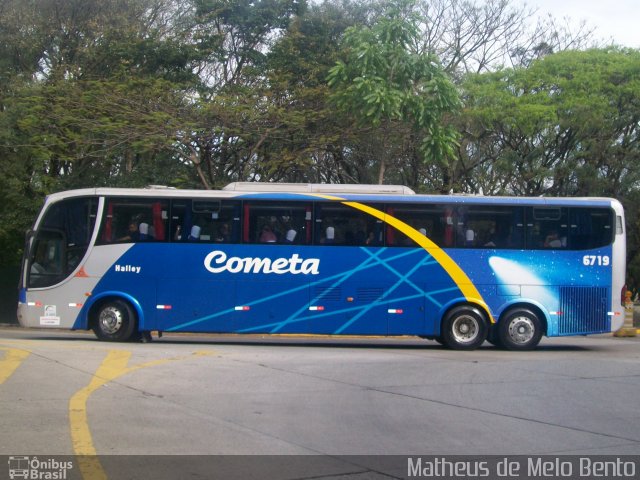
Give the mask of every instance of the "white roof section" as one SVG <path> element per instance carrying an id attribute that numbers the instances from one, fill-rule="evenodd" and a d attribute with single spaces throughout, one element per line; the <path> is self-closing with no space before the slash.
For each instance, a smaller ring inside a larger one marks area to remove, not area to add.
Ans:
<path id="1" fill-rule="evenodd" d="M 236 182 L 228 185 L 222 190 L 185 190 L 159 186 L 143 188 L 116 188 L 106 187 L 77 189 L 49 194 L 46 199 L 47 204 L 67 198 L 85 196 L 134 196 L 144 198 L 186 198 L 209 199 L 232 199 L 244 194 L 259 193 L 272 193 L 276 195 L 291 193 L 308 194 L 322 194 L 339 196 L 340 194 L 368 196 L 385 196 L 394 197 L 393 201 L 411 201 L 431 203 L 471 204 L 536 205 L 545 206 L 577 205 L 581 203 L 605 203 L 611 205 L 619 215 L 623 210 L 621 204 L 613 198 L 595 197 L 524 197 L 459 195 L 417 194 L 409 187 L 393 185 L 337 184 L 283 183 L 250 182 Z M 379 197 L 376 201 L 382 201 Z"/>
<path id="2" fill-rule="evenodd" d="M 302 183 L 281 183 L 259 182 L 233 182 L 224 187 L 223 190 L 228 191 L 251 192 L 274 192 L 285 193 L 289 192 L 300 193 L 331 193 L 335 194 L 342 193 L 369 194 L 415 195 L 414 191 L 408 187 L 400 185 L 383 185 L 361 184 L 324 184 Z"/>

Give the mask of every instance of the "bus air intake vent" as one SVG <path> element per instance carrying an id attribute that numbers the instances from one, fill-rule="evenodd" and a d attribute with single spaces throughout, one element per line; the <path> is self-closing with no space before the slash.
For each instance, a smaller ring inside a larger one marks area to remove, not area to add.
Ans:
<path id="1" fill-rule="evenodd" d="M 358 299 L 359 301 L 370 302 L 376 301 L 382 297 L 384 292 L 383 288 L 377 288 L 359 288 L 357 292 Z"/>
<path id="2" fill-rule="evenodd" d="M 559 316 L 558 331 L 559 335 L 574 334 L 585 334 L 606 332 L 610 331 L 610 318 L 608 315 L 608 304 L 609 292 L 607 287 L 560 287 L 560 307 L 561 315 Z"/>
<path id="3" fill-rule="evenodd" d="M 342 297 L 342 292 L 340 287 L 316 286 L 314 295 L 317 300 L 332 301 L 340 301 Z"/>

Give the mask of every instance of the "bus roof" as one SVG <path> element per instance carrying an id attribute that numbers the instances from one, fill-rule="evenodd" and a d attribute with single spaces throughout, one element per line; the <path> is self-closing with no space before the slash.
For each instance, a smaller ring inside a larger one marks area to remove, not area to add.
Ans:
<path id="1" fill-rule="evenodd" d="M 113 197 L 124 196 L 178 198 L 202 198 L 239 199 L 254 198 L 277 200 L 322 200 L 338 196 L 346 200 L 386 203 L 384 202 L 413 203 L 488 204 L 496 205 L 582 206 L 612 206 L 616 209 L 620 204 L 616 199 L 603 197 L 540 197 L 494 196 L 455 194 L 446 195 L 440 194 L 416 194 L 410 188 L 401 186 L 375 185 L 264 183 L 256 182 L 236 182 L 228 185 L 221 190 L 187 190 L 156 186 L 145 188 L 115 188 L 105 187 L 71 190 L 51 194 L 46 197 L 48 203 L 71 197 L 90 196 L 108 196 Z"/>

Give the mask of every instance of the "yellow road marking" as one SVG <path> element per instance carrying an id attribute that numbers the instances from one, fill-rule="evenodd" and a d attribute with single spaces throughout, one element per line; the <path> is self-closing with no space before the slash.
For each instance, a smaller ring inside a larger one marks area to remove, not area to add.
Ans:
<path id="1" fill-rule="evenodd" d="M 5 339 L 0 340 L 0 349 L 4 349 L 7 345 L 31 347 L 36 346 L 51 346 L 52 349 L 82 350 L 87 351 L 103 350 L 108 351 L 110 347 L 90 344 L 80 345 L 71 343 L 65 344 L 65 341 L 73 338 L 74 337 L 65 338 L 61 337 L 59 343 L 56 339 L 55 343 L 48 340 L 45 341 L 41 339 L 28 340 L 28 339 L 23 340 Z"/>
<path id="2" fill-rule="evenodd" d="M 98 458 L 89 427 L 87 412 L 87 402 L 90 395 L 102 386 L 109 382 L 128 373 L 141 369 L 160 365 L 196 356 L 210 356 L 216 353 L 209 351 L 201 351 L 195 352 L 188 356 L 160 359 L 131 366 L 127 366 L 132 354 L 130 351 L 118 350 L 110 350 L 107 355 L 87 386 L 76 392 L 69 401 L 69 408 L 70 430 L 74 452 L 77 456 L 80 470 L 84 479 L 101 480 L 108 478 Z"/>
<path id="3" fill-rule="evenodd" d="M 26 350 L 11 348 L 0 347 L 0 350 L 4 350 L 6 352 L 4 358 L 0 360 L 0 384 L 3 384 L 15 371 L 18 367 L 30 354 L 30 352 Z"/>

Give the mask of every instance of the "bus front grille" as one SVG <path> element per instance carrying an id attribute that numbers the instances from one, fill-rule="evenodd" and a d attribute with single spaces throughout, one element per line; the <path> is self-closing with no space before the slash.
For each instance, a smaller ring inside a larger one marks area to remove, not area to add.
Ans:
<path id="1" fill-rule="evenodd" d="M 560 287 L 560 313 L 557 332 L 561 335 L 566 334 L 583 334 L 605 332 L 610 330 L 610 318 L 608 314 L 608 309 L 609 289 L 606 287 Z"/>

